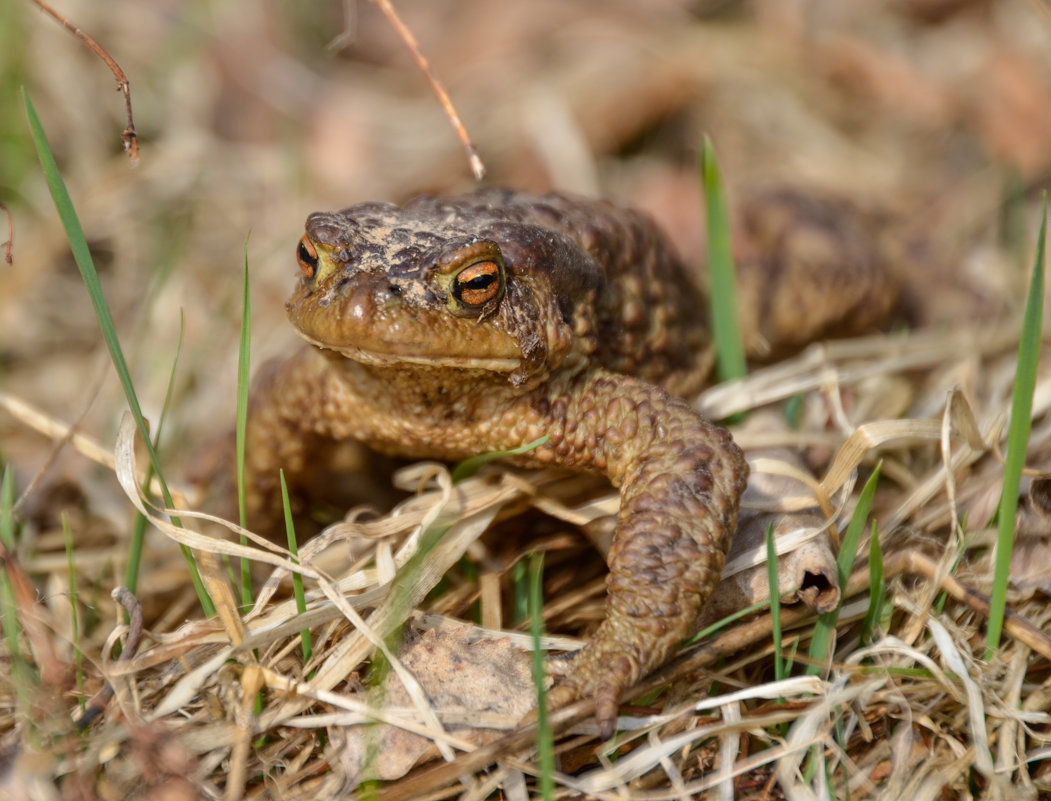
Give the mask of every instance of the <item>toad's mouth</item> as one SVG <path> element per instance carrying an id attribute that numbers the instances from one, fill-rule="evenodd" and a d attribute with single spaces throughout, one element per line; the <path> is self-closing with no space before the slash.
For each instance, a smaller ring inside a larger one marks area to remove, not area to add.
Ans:
<path id="1" fill-rule="evenodd" d="M 337 346 L 317 340 L 299 331 L 299 335 L 306 341 L 315 347 L 339 353 L 346 358 L 362 364 L 377 366 L 395 366 L 401 364 L 504 373 L 512 373 L 521 366 L 522 360 L 517 358 L 487 357 L 475 357 L 458 355 L 414 354 L 387 352 L 350 345 Z"/>
<path id="2" fill-rule="evenodd" d="M 402 295 L 391 293 L 386 275 L 356 274 L 352 282 L 318 291 L 307 281 L 300 281 L 287 306 L 291 322 L 301 337 L 317 347 L 335 352 L 360 364 L 383 367 L 405 365 L 509 373 L 513 373 L 522 366 L 524 355 L 518 340 L 490 319 L 482 320 L 449 314 L 445 308 L 431 308 L 411 303 Z"/>

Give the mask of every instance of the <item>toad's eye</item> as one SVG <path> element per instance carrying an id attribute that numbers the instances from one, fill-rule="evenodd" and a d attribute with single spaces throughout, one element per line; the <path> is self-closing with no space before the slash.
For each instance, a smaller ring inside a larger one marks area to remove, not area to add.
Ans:
<path id="1" fill-rule="evenodd" d="M 297 259 L 299 267 L 307 278 L 312 278 L 315 276 L 318 264 L 318 254 L 315 246 L 310 240 L 308 236 L 304 235 L 300 241 L 297 250 Z"/>
<path id="2" fill-rule="evenodd" d="M 484 260 L 469 265 L 460 271 L 453 279 L 451 290 L 454 298 L 465 306 L 476 308 L 481 307 L 493 300 L 498 298 L 503 288 L 503 280 L 501 267 L 497 262 L 490 260 Z"/>

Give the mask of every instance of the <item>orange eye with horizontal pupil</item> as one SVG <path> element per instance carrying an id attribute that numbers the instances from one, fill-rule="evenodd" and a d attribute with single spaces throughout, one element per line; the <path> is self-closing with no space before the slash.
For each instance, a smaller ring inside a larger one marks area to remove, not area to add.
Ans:
<path id="1" fill-rule="evenodd" d="M 452 288 L 452 293 L 455 298 L 466 306 L 479 307 L 484 305 L 497 297 L 501 289 L 501 266 L 494 261 L 481 261 L 470 265 L 459 272 L 455 277 Z"/>
<path id="2" fill-rule="evenodd" d="M 310 240 L 308 236 L 304 235 L 300 241 L 297 248 L 297 260 L 300 270 L 309 278 L 314 278 L 318 264 L 318 256 L 316 248 Z"/>

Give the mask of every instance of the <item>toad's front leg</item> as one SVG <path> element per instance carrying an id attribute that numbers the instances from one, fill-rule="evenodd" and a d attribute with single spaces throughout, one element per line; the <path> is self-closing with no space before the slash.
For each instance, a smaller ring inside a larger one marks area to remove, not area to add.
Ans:
<path id="1" fill-rule="evenodd" d="M 550 699 L 558 706 L 580 697 L 594 697 L 597 715 L 604 737 L 612 734 L 620 694 L 667 660 L 690 630 L 701 608 L 717 584 L 735 527 L 739 499 L 746 485 L 748 468 L 742 453 L 725 430 L 701 418 L 687 403 L 643 382 L 599 371 L 582 379 L 585 385 L 565 411 L 564 431 L 550 445 L 558 461 L 602 470 L 621 488 L 621 505 L 609 558 L 607 616 L 593 636 L 564 668 Z"/>
<path id="2" fill-rule="evenodd" d="M 295 509 L 307 498 L 333 500 L 323 496 L 330 490 L 340 497 L 346 494 L 344 485 L 351 485 L 349 477 L 328 475 L 335 441 L 343 442 L 346 450 L 363 429 L 364 421 L 373 411 L 345 389 L 331 356 L 315 348 L 305 346 L 290 357 L 266 363 L 252 382 L 246 433 L 245 484 L 248 523 L 254 531 L 284 538 L 283 515 L 279 473 L 284 473 Z M 358 458 L 373 457 L 361 445 L 353 454 Z"/>

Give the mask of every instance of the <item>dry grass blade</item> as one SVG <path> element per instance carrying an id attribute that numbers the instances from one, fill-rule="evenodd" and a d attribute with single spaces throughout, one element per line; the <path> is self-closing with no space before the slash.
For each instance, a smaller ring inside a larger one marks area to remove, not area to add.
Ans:
<path id="1" fill-rule="evenodd" d="M 743 379 L 716 385 L 704 391 L 694 405 L 700 412 L 711 419 L 724 419 L 744 411 L 831 386 L 849 386 L 869 378 L 893 375 L 907 370 L 937 367 L 963 353 L 985 355 L 997 353 L 1017 343 L 1018 325 L 1013 322 L 990 325 L 978 324 L 960 331 L 915 331 L 907 337 L 881 335 L 811 345 L 795 357 L 752 372 Z"/>
<path id="2" fill-rule="evenodd" d="M 113 470 L 115 465 L 112 451 L 102 447 L 96 440 L 81 433 L 76 432 L 74 427 L 57 420 L 25 401 L 5 391 L 0 390 L 0 406 L 25 426 L 56 442 L 68 441 L 76 451 L 92 461 Z"/>
<path id="3" fill-rule="evenodd" d="M 944 424 L 936 420 L 899 419 L 879 421 L 863 424 L 854 431 L 840 449 L 821 482 L 821 488 L 826 493 L 831 493 L 841 487 L 853 472 L 876 448 L 893 443 L 922 440 L 943 442 L 946 433 Z M 967 401 L 957 392 L 952 392 L 947 400 L 946 411 L 952 424 L 948 432 L 964 440 L 973 451 L 980 453 L 990 449 L 984 436 L 979 432 L 977 423 Z M 998 426 L 993 425 L 992 432 L 998 431 Z"/>

